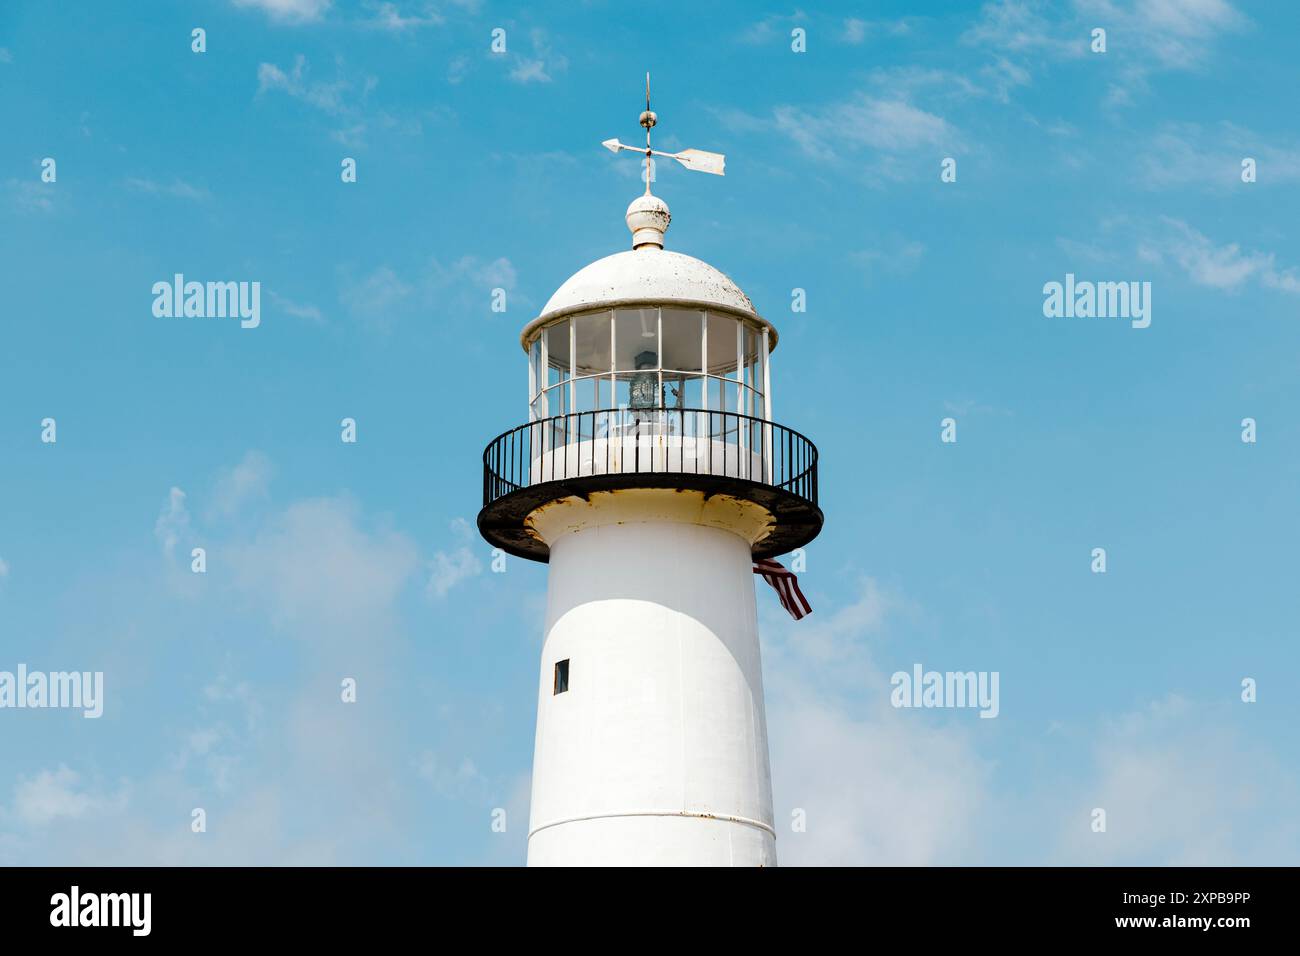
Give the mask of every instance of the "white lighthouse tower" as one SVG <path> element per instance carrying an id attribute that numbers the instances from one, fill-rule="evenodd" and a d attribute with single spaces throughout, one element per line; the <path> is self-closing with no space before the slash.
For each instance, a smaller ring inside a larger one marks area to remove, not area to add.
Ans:
<path id="1" fill-rule="evenodd" d="M 770 356 L 778 333 L 729 277 L 698 259 L 664 249 L 670 210 L 646 188 L 625 213 L 633 248 L 593 262 L 566 280 L 520 337 L 528 357 L 529 421 L 497 437 L 485 450 L 484 506 L 477 521 L 484 538 L 514 555 L 550 563 L 527 854 L 529 865 L 775 865 L 776 851 L 753 569 L 753 559 L 782 554 L 815 538 L 824 519 L 817 505 L 817 451 L 804 436 L 773 421 Z M 651 151 L 649 131 L 656 123 L 647 99 L 645 156 L 670 155 L 690 168 L 721 174 L 723 157 L 691 150 L 674 155 Z"/>

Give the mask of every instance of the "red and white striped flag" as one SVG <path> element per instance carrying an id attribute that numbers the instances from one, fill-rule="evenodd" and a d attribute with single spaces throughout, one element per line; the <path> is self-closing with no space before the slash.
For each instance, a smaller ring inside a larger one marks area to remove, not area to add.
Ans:
<path id="1" fill-rule="evenodd" d="M 753 572 L 762 576 L 767 583 L 776 591 L 782 605 L 796 621 L 811 613 L 812 609 L 799 587 L 796 575 L 778 562 L 770 559 L 759 559 L 754 562 Z"/>

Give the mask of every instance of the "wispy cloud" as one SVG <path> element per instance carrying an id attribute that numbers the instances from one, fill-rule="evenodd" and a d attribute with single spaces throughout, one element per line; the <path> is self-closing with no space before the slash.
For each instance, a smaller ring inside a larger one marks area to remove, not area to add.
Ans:
<path id="1" fill-rule="evenodd" d="M 33 180 L 21 180 L 12 178 L 6 181 L 6 190 L 13 206 L 21 211 L 49 213 L 55 209 L 55 189 L 53 185 Z"/>
<path id="2" fill-rule="evenodd" d="M 774 617 L 763 626 L 765 684 L 769 692 L 769 726 L 773 728 L 772 751 L 775 816 L 783 837 L 778 843 L 782 863 L 798 865 L 928 865 L 960 861 L 971 843 L 976 821 L 989 799 L 991 766 L 978 755 L 966 728 L 941 726 L 915 712 L 890 707 L 888 675 L 872 659 L 884 633 L 902 615 L 915 613 L 908 601 L 868 578 L 861 580 L 850 601 L 835 609 L 818 602 L 816 615 L 795 625 Z M 799 809 L 806 814 L 806 832 L 790 833 L 791 813 Z"/>
<path id="3" fill-rule="evenodd" d="M 963 42 L 1001 52 L 1064 59 L 1078 58 L 1087 52 L 1087 33 L 1079 31 L 1076 25 L 1049 18 L 1047 5 L 1038 0 L 997 0 L 984 4 L 977 19 L 961 36 Z"/>
<path id="4" fill-rule="evenodd" d="M 812 158 L 828 160 L 862 148 L 889 153 L 903 153 L 925 147 L 950 144 L 956 135 L 946 119 L 900 99 L 888 99 L 866 94 L 860 94 L 851 100 L 823 109 L 810 110 L 793 106 L 781 106 L 774 109 L 772 121 L 777 131 L 785 135 Z"/>
<path id="5" fill-rule="evenodd" d="M 314 323 L 324 323 L 325 319 L 319 308 L 315 305 L 298 303 L 285 297 L 272 290 L 268 290 L 268 298 L 284 313 L 297 318 L 306 319 Z"/>
<path id="6" fill-rule="evenodd" d="M 1135 0 L 1131 3 L 1121 3 L 1114 0 L 1077 0 L 1078 11 L 1088 26 L 1106 28 L 1109 48 L 1105 56 L 1119 59 L 1118 80 L 1109 86 L 1105 102 L 1109 107 L 1131 106 L 1135 96 L 1146 93 L 1150 76 L 1163 72 L 1198 70 L 1211 60 L 1215 43 L 1225 34 L 1245 30 L 1251 22 L 1226 0 Z"/>
<path id="7" fill-rule="evenodd" d="M 1300 850 L 1300 830 L 1293 811 L 1300 793 L 1296 771 L 1235 727 L 1229 704 L 1206 704 L 1170 694 L 1136 711 L 1106 722 L 1092 744 L 1092 765 L 1088 778 L 1069 792 L 1048 799 L 1061 809 L 1057 851 L 1063 862 L 1075 865 L 1247 865 L 1293 863 Z M 1106 811 L 1106 832 L 1094 832 L 1090 825 L 1093 807 Z"/>
<path id="8" fill-rule="evenodd" d="M 850 258 L 861 270 L 865 278 L 870 279 L 881 273 L 896 275 L 903 275 L 915 271 L 923 257 L 927 247 L 922 242 L 896 235 L 881 238 L 873 247 L 855 252 L 850 254 Z"/>
<path id="9" fill-rule="evenodd" d="M 249 450 L 237 465 L 223 470 L 218 476 L 212 497 L 212 507 L 216 515 L 226 518 L 236 515 L 246 504 L 268 498 L 270 481 L 274 473 L 274 468 L 268 456 L 258 450 Z"/>
<path id="10" fill-rule="evenodd" d="M 1293 139 L 1269 142 L 1267 137 L 1229 122 L 1209 126 L 1193 123 L 1169 123 L 1162 126 L 1148 139 L 1138 161 L 1140 181 L 1153 189 L 1182 189 L 1193 185 L 1223 190 L 1243 187 L 1241 161 L 1248 156 L 1256 161 L 1257 181 L 1247 188 L 1266 188 L 1271 185 L 1300 182 L 1300 141 Z"/>
<path id="11" fill-rule="evenodd" d="M 550 83 L 556 74 L 567 71 L 568 62 L 567 57 L 553 49 L 545 32 L 540 29 L 532 29 L 529 34 L 532 51 L 530 55 L 514 54 L 509 75 L 514 82 L 523 84 L 534 83 Z"/>
<path id="12" fill-rule="evenodd" d="M 348 280 L 341 294 L 341 302 L 352 314 L 371 319 L 382 319 L 385 325 L 391 324 L 393 311 L 406 302 L 414 288 L 402 280 L 394 269 L 387 265 L 381 265 L 357 281 Z"/>
<path id="13" fill-rule="evenodd" d="M 436 305 L 444 309 L 451 306 L 468 311 L 489 308 L 492 290 L 499 288 L 514 293 L 518 280 L 515 267 L 508 258 L 500 257 L 490 260 L 472 255 L 466 255 L 446 264 L 435 258 L 430 258 L 423 269 L 405 277 L 387 264 L 377 267 L 359 279 L 345 278 L 340 298 L 343 305 L 353 315 L 376 322 L 386 329 L 395 322 L 402 310 L 415 304 Z"/>
<path id="14" fill-rule="evenodd" d="M 103 812 L 115 812 L 125 805 L 126 797 L 124 792 L 113 795 L 94 792 L 82 786 L 80 775 L 63 764 L 53 770 L 43 770 L 32 777 L 19 776 L 13 795 L 13 813 L 18 820 L 26 824 L 40 827 L 61 820 L 73 820 Z"/>
<path id="15" fill-rule="evenodd" d="M 436 26 L 445 22 L 444 18 L 432 4 L 407 4 L 406 9 L 413 12 L 404 12 L 403 7 L 395 2 L 368 2 L 365 7 L 373 15 L 365 23 L 369 26 L 395 33 L 400 33 L 427 27 Z"/>
<path id="16" fill-rule="evenodd" d="M 184 535 L 188 534 L 190 527 L 190 517 L 186 503 L 186 493 L 174 485 L 170 490 L 167 498 L 155 523 L 154 534 L 160 545 L 164 554 L 170 559 L 174 554 L 176 546 Z"/>
<path id="17" fill-rule="evenodd" d="M 318 21 L 331 6 L 331 0 L 232 0 L 235 7 L 259 10 L 275 21 L 287 23 L 304 23 Z"/>
<path id="18" fill-rule="evenodd" d="M 1245 29 L 1250 21 L 1225 0 L 1131 0 L 1076 0 L 1072 9 L 1050 5 L 1042 0 L 998 0 L 984 4 L 976 21 L 961 35 L 964 43 L 987 50 L 994 60 L 980 70 L 980 75 L 994 87 L 999 99 L 1007 99 L 1014 87 L 1030 85 L 1032 74 L 1090 54 L 1091 30 L 1102 27 L 1107 35 L 1106 61 L 1116 61 L 1115 81 L 1109 85 L 1105 102 L 1110 107 L 1126 106 L 1147 90 L 1149 76 L 1161 72 L 1199 69 L 1211 58 L 1215 41 L 1224 33 Z"/>
<path id="19" fill-rule="evenodd" d="M 472 545 L 477 536 L 473 527 L 464 518 L 457 518 L 450 525 L 453 538 L 456 543 L 453 547 L 435 552 L 430 567 L 430 573 L 426 586 L 426 593 L 440 601 L 452 590 L 464 581 L 482 573 L 483 565 Z"/>
<path id="20" fill-rule="evenodd" d="M 307 637 L 326 629 L 344 641 L 348 622 L 368 618 L 388 608 L 417 566 L 417 551 L 405 534 L 381 528 L 372 532 L 360 526 L 358 506 L 348 498 L 322 498 L 297 501 L 248 542 L 227 548 L 239 588 L 268 606 L 275 622 Z"/>
<path id="21" fill-rule="evenodd" d="M 308 63 L 305 56 L 299 54 L 295 59 L 292 68 L 287 72 L 275 64 L 263 62 L 258 67 L 258 96 L 276 90 L 330 114 L 341 114 L 349 108 L 344 96 L 356 88 L 353 82 L 340 77 L 329 83 L 310 79 Z M 362 91 L 363 95 L 373 89 L 376 81 L 368 77 L 364 82 Z"/>
<path id="22" fill-rule="evenodd" d="M 125 180 L 126 185 L 134 191 L 150 194 L 197 201 L 202 201 L 211 198 L 211 194 L 206 189 L 194 186 L 179 179 L 173 179 L 171 183 L 161 183 L 152 179 L 131 177 Z"/>
<path id="23" fill-rule="evenodd" d="M 463 757 L 458 761 L 446 761 L 431 750 L 425 750 L 412 763 L 418 777 L 431 785 L 435 792 L 444 797 L 460 797 L 470 793 L 478 797 L 487 787 L 488 781 L 469 757 Z"/>
<path id="24" fill-rule="evenodd" d="M 1217 244 L 1182 220 L 1162 216 L 1164 229 L 1161 234 L 1144 239 L 1138 247 L 1139 259 L 1157 264 L 1170 259 L 1196 284 L 1231 292 L 1251 282 L 1289 293 L 1300 294 L 1300 276 L 1295 268 L 1277 269 L 1273 252 L 1243 251 L 1237 243 Z"/>
<path id="25" fill-rule="evenodd" d="M 468 282 L 481 291 L 499 287 L 512 292 L 517 284 L 516 270 L 508 258 L 502 257 L 492 260 L 484 260 L 478 257 L 466 255 L 456 260 L 449 266 L 443 266 L 435 258 L 430 265 L 430 278 L 434 287 L 439 289 L 462 282 Z"/>
<path id="26" fill-rule="evenodd" d="M 1122 46 L 1133 53 L 1128 68 L 1136 71 L 1195 69 L 1202 65 L 1210 55 L 1214 42 L 1225 32 L 1245 29 L 1251 21 L 1226 0 L 1136 0 L 1127 4 L 1115 0 L 1078 0 L 1077 5 L 1081 14 L 1123 41 Z"/>

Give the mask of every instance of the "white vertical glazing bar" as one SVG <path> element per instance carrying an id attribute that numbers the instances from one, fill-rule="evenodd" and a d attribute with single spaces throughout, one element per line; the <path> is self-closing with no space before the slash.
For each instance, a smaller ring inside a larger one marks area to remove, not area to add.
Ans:
<path id="1" fill-rule="evenodd" d="M 739 416 L 746 413 L 745 393 L 744 336 L 745 328 L 744 320 L 736 321 L 737 388 L 736 407 Z M 737 477 L 753 478 L 751 461 L 747 458 L 748 450 L 747 436 L 749 423 L 743 418 L 737 416 Z"/>
<path id="2" fill-rule="evenodd" d="M 771 423 L 772 419 L 771 404 L 771 385 L 769 335 L 768 329 L 764 326 L 762 339 L 763 385 L 763 408 L 766 473 L 767 484 L 773 484 L 773 465 L 774 451 L 772 442 L 773 438 Z"/>
<path id="3" fill-rule="evenodd" d="M 702 395 L 701 408 L 708 411 L 709 375 L 707 341 L 708 314 L 706 310 L 701 310 L 701 354 L 702 386 Z"/>
<path id="4" fill-rule="evenodd" d="M 529 421 L 534 420 L 536 411 L 534 401 L 536 397 L 536 375 L 537 371 L 536 366 L 533 360 L 533 353 L 531 343 L 527 354 L 528 368 L 528 399 Z"/>

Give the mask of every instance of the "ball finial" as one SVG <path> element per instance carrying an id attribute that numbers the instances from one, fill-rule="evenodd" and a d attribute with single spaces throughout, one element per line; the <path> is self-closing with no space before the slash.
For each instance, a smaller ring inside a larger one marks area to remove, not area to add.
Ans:
<path id="1" fill-rule="evenodd" d="M 629 205 L 625 217 L 627 225 L 632 234 L 633 249 L 645 247 L 656 247 L 662 249 L 664 244 L 664 235 L 671 221 L 671 216 L 668 205 L 660 198 L 651 194 L 646 194 L 637 198 Z"/>

